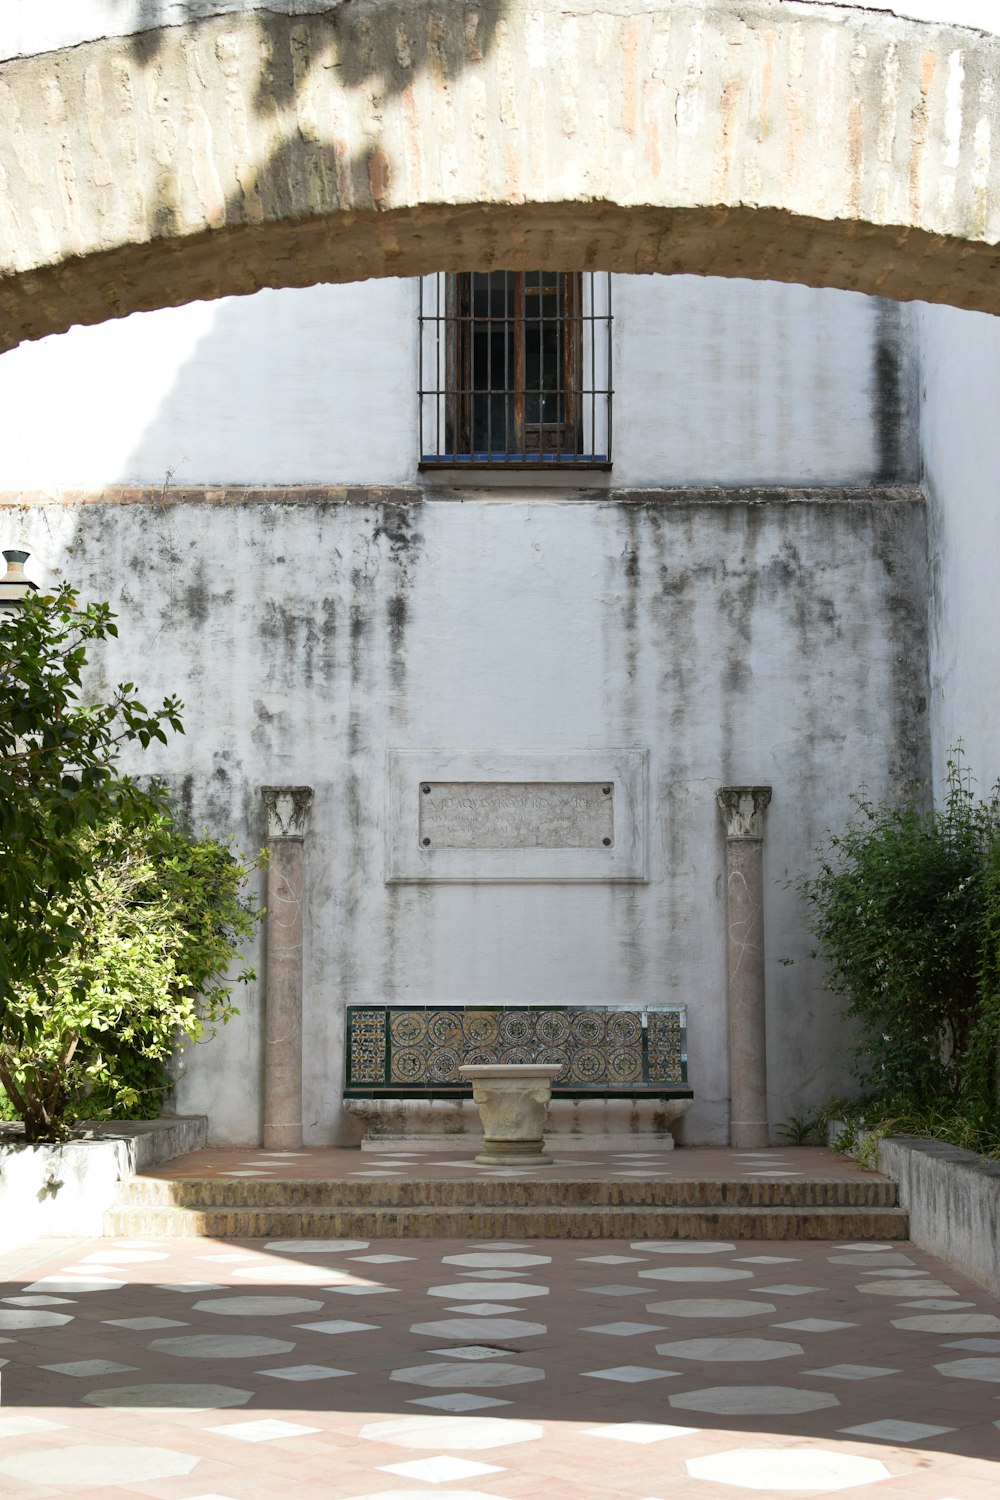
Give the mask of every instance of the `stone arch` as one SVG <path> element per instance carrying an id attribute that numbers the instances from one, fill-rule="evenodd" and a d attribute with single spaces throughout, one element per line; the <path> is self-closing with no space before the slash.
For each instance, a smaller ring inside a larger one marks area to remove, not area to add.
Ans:
<path id="1" fill-rule="evenodd" d="M 634 272 L 685 272 L 788 280 L 1000 312 L 1000 38 L 838 6 L 792 7 L 779 0 L 693 0 L 669 5 L 623 0 L 477 0 L 458 6 L 430 0 L 350 0 L 319 14 L 279 15 L 251 10 L 12 60 L 0 72 L 0 346 L 129 312 L 258 289 L 452 268 L 578 265 Z"/>

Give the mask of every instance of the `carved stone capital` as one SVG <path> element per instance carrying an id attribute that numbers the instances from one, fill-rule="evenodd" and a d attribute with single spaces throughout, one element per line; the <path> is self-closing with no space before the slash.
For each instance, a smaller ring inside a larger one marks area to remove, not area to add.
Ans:
<path id="1" fill-rule="evenodd" d="M 313 788 L 306 786 L 265 786 L 260 789 L 267 815 L 269 842 L 279 839 L 303 839 L 306 831 L 307 815 L 313 794 Z"/>
<path id="2" fill-rule="evenodd" d="M 726 834 L 729 839 L 763 839 L 763 815 L 771 800 L 772 788 L 768 786 L 730 786 L 718 788 L 717 800 L 726 818 Z"/>

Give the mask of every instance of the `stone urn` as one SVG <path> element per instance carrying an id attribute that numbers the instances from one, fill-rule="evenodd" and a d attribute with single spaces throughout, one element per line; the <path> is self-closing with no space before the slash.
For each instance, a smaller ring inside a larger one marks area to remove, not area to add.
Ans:
<path id="1" fill-rule="evenodd" d="M 474 1103 L 478 1106 L 484 1130 L 483 1150 L 474 1160 L 484 1165 L 548 1165 L 553 1159 L 544 1154 L 544 1133 L 553 1080 L 561 1070 L 561 1064 L 474 1064 L 460 1066 L 459 1073 L 472 1081 Z"/>

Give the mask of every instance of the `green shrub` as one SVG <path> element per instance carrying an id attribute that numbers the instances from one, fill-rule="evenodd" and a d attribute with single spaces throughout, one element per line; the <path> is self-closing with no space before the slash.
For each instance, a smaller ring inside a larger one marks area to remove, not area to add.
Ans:
<path id="1" fill-rule="evenodd" d="M 78 1119 L 105 1113 L 155 1114 L 170 1083 L 167 1063 L 180 1034 L 195 1040 L 236 1013 L 224 975 L 253 927 L 253 914 L 245 893 L 249 870 L 230 850 L 207 838 L 192 839 L 177 826 L 161 793 L 149 792 L 143 821 L 113 821 L 82 833 L 88 870 L 81 891 L 67 894 L 61 915 L 78 936 L 73 947 L 49 961 L 42 986 L 17 985 L 0 1028 L 0 1083 L 24 1124 L 27 1140 L 59 1138 Z M 235 977 L 244 982 L 254 975 L 246 968 Z"/>
<path id="2" fill-rule="evenodd" d="M 16 1022 L 7 1009 L 19 984 L 42 989 L 51 963 L 74 946 L 78 935 L 70 918 L 84 900 L 92 848 L 79 834 L 116 819 L 145 818 L 149 799 L 135 781 L 118 773 L 115 762 L 122 743 L 131 742 L 144 748 L 154 741 L 166 742 L 166 730 L 181 732 L 179 700 L 169 697 L 152 713 L 137 699 L 132 683 L 120 683 L 103 702 L 85 701 L 83 683 L 90 645 L 118 634 L 108 604 L 80 605 L 72 588 L 65 583 L 53 594 L 26 597 L 14 611 L 0 612 L 0 1017 L 10 1033 Z"/>
<path id="3" fill-rule="evenodd" d="M 997 1128 L 997 1049 L 1000 1038 L 1000 783 L 983 799 L 976 798 L 959 750 L 949 759 L 945 795 L 939 808 L 874 804 L 863 796 L 856 799 L 858 816 L 819 850 L 819 872 L 798 884 L 808 905 L 818 953 L 827 963 L 829 989 L 842 996 L 856 1028 L 855 1071 L 869 1099 L 863 1111 L 869 1125 L 890 1115 L 899 1121 L 961 1119 L 963 1139 L 990 1140 Z"/>
<path id="4" fill-rule="evenodd" d="M 17 986 L 0 1025 L 0 1084 L 24 1126 L 27 1140 L 59 1139 L 77 1119 L 105 1113 L 155 1115 L 169 1085 L 168 1060 L 181 1033 L 194 1041 L 236 1013 L 225 974 L 253 927 L 253 912 L 245 893 L 249 871 L 233 852 L 210 838 L 191 838 L 177 824 L 160 792 L 149 792 L 143 821 L 113 822 L 82 833 L 89 870 L 78 898 L 70 891 L 63 915 L 78 937 L 70 950 L 51 958 L 39 986 Z M 254 978 L 246 968 L 236 981 Z"/>
<path id="5" fill-rule="evenodd" d="M 85 676 L 90 646 L 118 634 L 112 611 L 104 602 L 81 606 L 72 587 L 64 583 L 52 594 L 25 598 L 14 611 L 0 613 L 0 1084 L 29 1141 L 62 1138 L 74 1119 L 108 1109 L 155 1112 L 168 1080 L 166 1064 L 179 1033 L 194 1039 L 234 1013 L 223 975 L 253 925 L 243 893 L 248 873 L 231 852 L 208 839 L 191 839 L 176 826 L 161 792 L 146 790 L 117 769 L 118 750 L 127 741 L 142 748 L 182 730 L 179 700 L 170 697 L 148 712 L 130 683 L 121 683 L 101 702 L 86 701 Z"/>

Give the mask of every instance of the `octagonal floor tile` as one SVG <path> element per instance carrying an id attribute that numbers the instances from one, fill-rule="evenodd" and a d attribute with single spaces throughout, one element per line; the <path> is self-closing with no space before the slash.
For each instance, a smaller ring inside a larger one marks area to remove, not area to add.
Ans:
<path id="1" fill-rule="evenodd" d="M 47 1486 L 64 1485 L 77 1489 L 91 1487 L 144 1483 L 189 1475 L 199 1461 L 197 1457 L 171 1449 L 124 1443 L 119 1445 L 101 1444 L 80 1444 L 59 1448 L 47 1447 L 8 1455 L 0 1459 L 0 1472 L 12 1478 Z"/>
<path id="2" fill-rule="evenodd" d="M 747 1386 L 719 1386 L 670 1395 L 670 1405 L 680 1410 L 698 1411 L 720 1415 L 751 1416 L 792 1415 L 834 1407 L 840 1404 L 839 1399 L 831 1393 L 805 1390 L 801 1388 L 765 1385 Z"/>
<path id="3" fill-rule="evenodd" d="M 763 1449 L 739 1448 L 687 1460 L 686 1467 L 691 1476 L 715 1483 L 762 1491 L 788 1491 L 833 1492 L 878 1482 L 891 1477 L 889 1470 L 878 1460 L 822 1449 Z"/>

